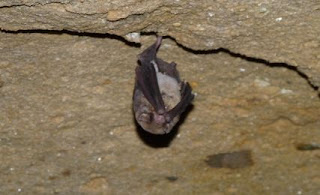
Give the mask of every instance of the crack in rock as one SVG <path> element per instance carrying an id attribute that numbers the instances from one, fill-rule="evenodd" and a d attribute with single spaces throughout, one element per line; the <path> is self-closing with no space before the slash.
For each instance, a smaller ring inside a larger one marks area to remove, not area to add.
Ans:
<path id="1" fill-rule="evenodd" d="M 210 50 L 195 50 L 191 48 L 187 47 L 176 41 L 175 37 L 165 36 L 176 42 L 178 46 L 187 51 L 196 54 L 216 54 L 220 52 L 226 53 L 233 57 L 242 59 L 247 61 L 252 62 L 263 64 L 270 67 L 283 67 L 293 71 L 297 73 L 298 75 L 306 80 L 311 88 L 316 91 L 320 88 L 318 86 L 312 83 L 307 75 L 295 66 L 287 63 L 279 62 L 270 62 L 264 59 L 248 56 L 247 55 L 233 52 L 230 50 L 225 48 L 221 48 Z M 129 39 L 125 36 L 119 36 L 115 34 L 108 34 L 92 33 L 80 32 L 76 32 L 65 30 L 60 31 L 56 30 L 20 30 L 16 31 L 4 30 L 0 30 L 0 32 L 17 34 L 20 33 L 40 33 L 49 34 L 53 33 L 58 34 L 63 34 L 63 33 L 72 35 L 83 36 L 95 37 L 108 38 L 116 39 L 125 43 L 130 46 L 139 47 L 141 43 L 134 42 Z M 148 33 L 141 33 L 141 35 L 155 35 L 155 32 L 150 32 Z"/>

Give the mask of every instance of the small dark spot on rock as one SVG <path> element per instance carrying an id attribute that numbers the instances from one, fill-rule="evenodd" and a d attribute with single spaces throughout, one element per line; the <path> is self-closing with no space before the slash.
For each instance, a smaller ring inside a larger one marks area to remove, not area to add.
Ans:
<path id="1" fill-rule="evenodd" d="M 102 85 L 107 85 L 112 83 L 113 82 L 109 79 L 105 79 L 102 83 Z"/>
<path id="2" fill-rule="evenodd" d="M 261 103 L 263 101 L 261 99 L 254 97 L 252 98 L 250 98 L 246 101 L 249 101 L 247 102 L 253 105 L 257 105 Z"/>
<path id="3" fill-rule="evenodd" d="M 215 154 L 207 156 L 207 160 L 204 161 L 211 167 L 216 168 L 229 168 L 233 169 L 238 168 L 242 168 L 246 167 L 251 166 L 254 164 L 251 156 L 251 151 L 249 150 L 241 150 L 243 151 L 239 151 L 228 153 L 223 153 Z"/>
<path id="4" fill-rule="evenodd" d="M 88 142 L 85 141 L 81 141 L 81 144 L 86 144 Z"/>
<path id="5" fill-rule="evenodd" d="M 71 171 L 67 169 L 63 171 L 62 174 L 63 176 L 67 177 L 71 175 Z"/>
<path id="6" fill-rule="evenodd" d="M 48 179 L 50 180 L 54 180 L 58 178 L 55 176 L 49 176 Z"/>
<path id="7" fill-rule="evenodd" d="M 167 176 L 166 179 L 171 182 L 176 182 L 174 181 L 178 180 L 178 177 L 174 176 Z"/>
<path id="8" fill-rule="evenodd" d="M 45 162 L 46 159 L 44 155 L 42 155 L 37 159 L 40 160 L 38 161 Z"/>
<path id="9" fill-rule="evenodd" d="M 303 151 L 316 150 L 320 149 L 320 144 L 316 144 L 314 143 L 310 144 L 306 144 L 300 143 L 302 144 L 297 144 L 296 147 L 297 150 Z"/>

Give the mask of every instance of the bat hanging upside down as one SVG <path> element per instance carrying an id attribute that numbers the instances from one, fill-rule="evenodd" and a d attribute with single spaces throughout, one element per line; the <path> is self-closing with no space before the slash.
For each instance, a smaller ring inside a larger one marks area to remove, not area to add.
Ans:
<path id="1" fill-rule="evenodd" d="M 139 64 L 136 69 L 136 79 L 133 97 L 133 107 L 136 120 L 143 129 L 153 134 L 162 134 L 169 133 L 178 121 L 180 116 L 186 109 L 195 96 L 191 93 L 192 89 L 188 83 L 180 80 L 178 71 L 177 71 L 175 62 L 168 63 L 156 57 L 157 51 L 161 44 L 162 37 L 158 37 L 156 42 L 141 53 L 138 58 Z"/>

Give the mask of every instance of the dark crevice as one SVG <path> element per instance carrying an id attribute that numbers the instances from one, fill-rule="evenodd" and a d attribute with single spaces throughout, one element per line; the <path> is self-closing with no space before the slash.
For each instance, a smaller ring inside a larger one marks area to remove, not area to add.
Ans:
<path id="1" fill-rule="evenodd" d="M 210 50 L 194 50 L 186 47 L 176 42 L 173 38 L 169 37 L 167 37 L 174 40 L 177 44 L 180 47 L 186 51 L 193 53 L 198 55 L 217 54 L 221 52 L 228 54 L 233 57 L 240 58 L 247 61 L 256 63 L 263 64 L 270 67 L 278 68 L 280 67 L 285 68 L 291 70 L 295 72 L 300 76 L 306 80 L 312 89 L 317 91 L 319 88 L 319 86 L 317 86 L 312 83 L 311 82 L 306 74 L 301 71 L 296 67 L 292 65 L 286 63 L 280 62 L 270 62 L 264 59 L 254 57 L 250 57 L 245 55 L 233 52 L 225 48 L 221 48 Z"/>
<path id="2" fill-rule="evenodd" d="M 309 77 L 304 73 L 294 66 L 286 63 L 280 62 L 270 62 L 264 59 L 260 58 L 246 56 L 246 55 L 233 52 L 228 49 L 224 48 L 220 48 L 208 50 L 195 50 L 187 47 L 177 42 L 175 38 L 170 36 L 163 36 L 164 38 L 168 38 L 174 41 L 179 47 L 188 52 L 198 55 L 217 54 L 221 52 L 224 53 L 228 54 L 233 57 L 240 58 L 247 61 L 262 64 L 271 67 L 278 68 L 282 67 L 293 71 L 306 80 L 309 85 L 312 89 L 317 91 L 320 87 L 315 85 L 309 80 Z M 141 35 L 156 35 L 156 33 L 150 32 L 147 33 L 141 33 Z M 319 96 L 320 98 L 320 93 Z"/>
<path id="3" fill-rule="evenodd" d="M 305 79 L 312 88 L 317 91 L 320 88 L 311 83 L 307 75 L 294 66 L 286 63 L 280 62 L 270 62 L 264 59 L 254 57 L 250 57 L 245 55 L 233 52 L 225 48 L 221 48 L 209 50 L 195 50 L 187 47 L 177 42 L 174 37 L 164 36 L 164 38 L 169 38 L 176 42 L 178 46 L 187 51 L 191 53 L 199 55 L 205 54 L 216 54 L 221 52 L 229 54 L 230 56 L 240 58 L 247 61 L 256 63 L 263 64 L 270 67 L 282 67 L 286 68 L 295 72 L 300 76 Z M 79 36 L 85 36 L 97 38 L 106 38 L 113 39 L 124 42 L 126 44 L 131 47 L 138 47 L 136 48 L 142 47 L 140 43 L 131 42 L 120 36 L 112 34 L 104 33 L 105 34 L 100 33 L 80 32 L 71 31 L 67 30 L 20 30 L 16 31 L 4 30 L 0 30 L 0 32 L 15 34 L 24 33 L 29 34 L 36 33 L 55 34 L 59 35 L 60 34 L 65 34 Z M 140 36 L 148 36 L 152 35 L 156 36 L 157 34 L 153 32 L 142 32 Z"/>
<path id="4" fill-rule="evenodd" d="M 286 63 L 276 62 L 270 62 L 266 60 L 260 58 L 250 57 L 246 56 L 242 54 L 238 54 L 230 51 L 230 50 L 223 48 L 218 49 L 222 52 L 226 53 L 233 57 L 237 57 L 245 60 L 251 62 L 263 64 L 270 67 L 282 67 L 291 70 L 295 72 L 300 76 L 305 79 L 308 83 L 310 87 L 317 91 L 319 87 L 312 84 L 307 75 L 301 71 L 295 66 Z"/>
<path id="5" fill-rule="evenodd" d="M 25 6 L 26 7 L 43 6 L 50 4 L 60 4 L 64 5 L 67 3 L 61 2 L 38 2 L 34 3 L 14 3 L 10 5 L 6 5 L 0 6 L 0 10 L 2 8 L 8 8 L 21 7 Z"/>
<path id="6" fill-rule="evenodd" d="M 20 30 L 16 31 L 0 30 L 0 32 L 8 33 L 13 34 L 35 34 L 39 33 L 44 34 L 49 34 L 58 35 L 65 34 L 82 37 L 89 37 L 105 39 L 104 38 L 112 39 L 124 42 L 127 45 L 131 47 L 136 47 L 138 48 L 142 45 L 138 43 L 131 42 L 120 36 L 112 34 L 104 33 L 105 34 L 99 33 L 82 32 L 78 32 L 66 30 Z"/>

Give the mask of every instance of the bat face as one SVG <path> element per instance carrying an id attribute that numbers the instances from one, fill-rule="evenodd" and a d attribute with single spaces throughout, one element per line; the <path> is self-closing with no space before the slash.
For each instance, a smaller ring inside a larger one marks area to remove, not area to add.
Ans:
<path id="1" fill-rule="evenodd" d="M 186 82 L 181 82 L 179 76 L 175 63 L 168 63 L 156 57 L 157 51 L 161 44 L 162 37 L 158 37 L 157 41 L 139 55 L 139 64 L 136 69 L 136 80 L 133 98 L 133 106 L 135 117 L 139 125 L 145 130 L 154 134 L 162 134 L 169 133 L 178 121 L 181 114 L 193 100 L 194 96 L 191 92 L 191 86 Z"/>

